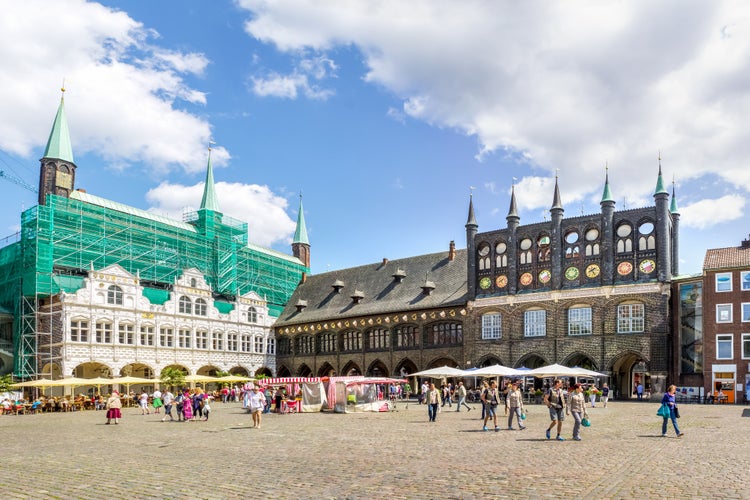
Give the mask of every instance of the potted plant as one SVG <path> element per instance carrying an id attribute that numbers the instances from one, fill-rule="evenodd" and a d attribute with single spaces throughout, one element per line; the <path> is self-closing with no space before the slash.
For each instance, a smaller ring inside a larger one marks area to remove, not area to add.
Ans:
<path id="1" fill-rule="evenodd" d="M 543 392 L 541 389 L 537 389 L 534 393 L 535 399 L 535 403 L 537 404 L 541 404 L 542 402 Z"/>

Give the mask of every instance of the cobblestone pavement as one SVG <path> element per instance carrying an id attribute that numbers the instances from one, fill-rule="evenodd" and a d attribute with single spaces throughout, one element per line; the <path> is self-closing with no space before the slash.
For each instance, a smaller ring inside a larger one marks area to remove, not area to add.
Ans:
<path id="1" fill-rule="evenodd" d="M 528 405 L 527 431 L 482 432 L 479 406 L 469 413 L 445 406 L 434 423 L 428 423 L 426 407 L 412 402 L 391 413 L 264 415 L 262 429 L 252 429 L 251 417 L 237 404 L 215 403 L 209 421 L 185 423 L 160 422 L 161 415 L 140 415 L 138 409 L 124 409 L 120 425 L 105 425 L 104 411 L 0 416 L 3 446 L 0 492 L 3 498 L 176 498 L 217 499 L 243 497 L 269 498 L 547 498 L 569 496 L 588 498 L 750 498 L 750 407 L 732 406 L 681 405 L 680 427 L 686 436 L 677 439 L 670 425 L 669 437 L 661 438 L 661 418 L 654 416 L 659 404 L 615 402 L 588 410 L 593 426 L 584 429 L 582 442 L 571 441 L 572 418 L 565 421 L 563 431 L 566 442 L 547 441 L 543 434 L 549 422 L 545 406 Z"/>

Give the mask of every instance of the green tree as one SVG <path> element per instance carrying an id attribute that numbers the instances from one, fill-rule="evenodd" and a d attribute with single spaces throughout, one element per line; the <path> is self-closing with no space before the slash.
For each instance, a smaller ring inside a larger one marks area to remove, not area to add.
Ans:
<path id="1" fill-rule="evenodd" d="M 0 377 L 0 393 L 10 392 L 13 387 L 10 386 L 14 384 L 12 374 L 8 374 Z"/>
<path id="2" fill-rule="evenodd" d="M 160 380 L 163 385 L 168 388 L 179 388 L 184 386 L 185 380 L 185 373 L 181 369 L 173 367 L 167 367 L 162 370 Z"/>

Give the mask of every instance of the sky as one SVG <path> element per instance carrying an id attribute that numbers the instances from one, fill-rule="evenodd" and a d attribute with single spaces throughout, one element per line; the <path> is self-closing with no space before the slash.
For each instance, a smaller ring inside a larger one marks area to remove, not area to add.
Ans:
<path id="1" fill-rule="evenodd" d="M 184 211 L 200 206 L 209 145 L 221 212 L 249 223 L 249 241 L 289 253 L 302 195 L 314 273 L 447 250 L 451 240 L 464 249 L 468 204 L 472 195 L 480 232 L 506 227 L 511 185 L 515 186 L 521 225 L 548 220 L 557 175 L 566 217 L 599 212 L 605 174 L 618 210 L 652 205 L 659 164 L 670 191 L 674 185 L 680 214 L 680 274 L 700 273 L 706 249 L 738 246 L 750 231 L 746 209 L 750 188 L 750 145 L 745 118 L 750 114 L 750 4 L 740 1 L 643 0 L 639 1 L 580 0 L 575 2 L 450 0 L 166 0 L 155 2 L 60 0 L 0 0 L 0 29 L 7 43 L 0 44 L 0 171 L 33 187 L 38 184 L 39 164 L 64 87 L 65 107 L 77 169 L 76 186 L 96 195 L 180 219 Z M 21 212 L 36 205 L 37 194 L 0 177 L 0 246 L 12 240 L 19 229 Z"/>

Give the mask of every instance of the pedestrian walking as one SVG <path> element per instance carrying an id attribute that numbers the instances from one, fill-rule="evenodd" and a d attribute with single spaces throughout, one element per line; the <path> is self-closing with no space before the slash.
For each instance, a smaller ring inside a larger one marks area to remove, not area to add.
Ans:
<path id="1" fill-rule="evenodd" d="M 452 403 L 450 385 L 443 384 L 441 389 L 442 391 L 442 402 L 441 407 L 445 406 L 446 402 L 450 407 L 452 407 Z"/>
<path id="2" fill-rule="evenodd" d="M 591 384 L 589 388 L 589 396 L 591 407 L 594 408 L 598 391 L 595 385 Z"/>
<path id="3" fill-rule="evenodd" d="M 152 399 L 152 405 L 154 409 L 154 413 L 156 414 L 160 413 L 160 409 L 163 405 L 163 402 L 161 398 L 162 396 L 162 392 L 158 389 L 157 389 L 153 392 Z"/>
<path id="4" fill-rule="evenodd" d="M 428 417 L 430 422 L 435 422 L 440 402 L 440 391 L 436 388 L 434 383 L 430 383 L 427 391 L 424 396 L 425 403 L 428 407 Z"/>
<path id="5" fill-rule="evenodd" d="M 555 379 L 551 388 L 547 390 L 544 396 L 544 403 L 548 406 L 551 423 L 545 433 L 547 439 L 551 439 L 551 430 L 557 425 L 557 434 L 556 439 L 559 441 L 565 441 L 561 435 L 562 427 L 562 423 L 565 417 L 565 399 L 562 387 L 562 380 Z"/>
<path id="6" fill-rule="evenodd" d="M 644 389 L 643 385 L 639 382 L 636 388 L 637 397 L 638 401 L 641 401 L 643 399 Z"/>
<path id="7" fill-rule="evenodd" d="M 148 396 L 147 392 L 143 391 L 140 396 L 139 399 L 139 403 L 142 413 L 142 415 L 150 414 L 150 412 L 148 408 Z"/>
<path id="8" fill-rule="evenodd" d="M 174 396 L 168 389 L 162 394 L 162 399 L 164 406 L 165 411 L 164 412 L 164 416 L 162 422 L 166 420 L 168 416 L 170 421 L 173 421 L 174 419 L 172 415 L 172 409 L 174 401 Z"/>
<path id="9" fill-rule="evenodd" d="M 497 383 L 493 379 L 490 383 L 489 388 L 484 391 L 482 395 L 482 400 L 485 407 L 485 416 L 482 430 L 487 431 L 487 423 L 492 417 L 494 425 L 494 431 L 499 431 L 497 416 L 497 409 L 500 398 L 497 388 Z"/>
<path id="10" fill-rule="evenodd" d="M 573 439 L 577 441 L 581 441 L 580 430 L 581 428 L 582 418 L 587 417 L 585 406 L 585 396 L 583 392 L 582 384 L 576 383 L 574 389 L 569 398 L 566 414 L 572 414 L 574 419 L 573 434 Z"/>
<path id="11" fill-rule="evenodd" d="M 467 411 L 471 411 L 472 408 L 466 403 L 466 399 L 467 393 L 466 389 L 462 381 L 458 383 L 456 391 L 458 400 L 456 412 L 459 412 L 462 406 L 465 406 L 467 409 Z"/>
<path id="12" fill-rule="evenodd" d="M 192 405 L 193 419 L 195 420 L 204 417 L 203 410 L 205 394 L 203 392 L 202 388 L 196 387 L 193 394 L 192 399 Z"/>
<path id="13" fill-rule="evenodd" d="M 675 399 L 676 385 L 670 385 L 667 392 L 664 395 L 662 399 L 662 404 L 667 404 L 670 410 L 670 417 L 663 417 L 662 430 L 662 437 L 666 437 L 667 435 L 668 420 L 671 420 L 677 437 L 682 437 L 684 434 L 679 429 L 677 422 L 677 418 L 679 418 L 679 411 Z"/>
<path id="14" fill-rule="evenodd" d="M 505 404 L 508 417 L 508 430 L 514 430 L 513 425 L 513 418 L 516 417 L 519 430 L 523 430 L 526 428 L 523 424 L 522 416 L 524 411 L 523 404 L 523 395 L 519 387 L 519 382 L 515 381 L 511 384 L 511 387 L 506 396 L 506 400 Z"/>
<path id="15" fill-rule="evenodd" d="M 261 417 L 266 400 L 265 396 L 258 385 L 253 388 L 253 392 L 250 394 L 249 403 L 249 409 L 251 413 L 253 421 L 253 428 L 261 429 Z"/>
<path id="16" fill-rule="evenodd" d="M 603 407 L 607 408 L 607 405 L 609 397 L 610 390 L 606 382 L 605 384 L 604 382 L 601 393 L 601 402 L 603 403 Z"/>
<path id="17" fill-rule="evenodd" d="M 190 392 L 186 389 L 183 394 L 183 417 L 184 421 L 188 422 L 192 421 L 193 417 L 193 405 L 192 398 Z"/>
<path id="18" fill-rule="evenodd" d="M 109 425 L 111 420 L 114 420 L 114 424 L 119 424 L 119 420 L 121 417 L 121 402 L 118 391 L 114 391 L 108 398 L 105 404 L 105 406 L 107 413 L 107 418 L 106 425 Z"/>

